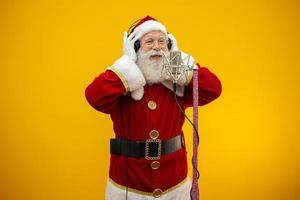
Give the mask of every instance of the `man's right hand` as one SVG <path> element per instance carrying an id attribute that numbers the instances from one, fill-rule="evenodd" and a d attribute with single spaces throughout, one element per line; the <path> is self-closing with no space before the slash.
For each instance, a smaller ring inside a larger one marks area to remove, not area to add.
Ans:
<path id="1" fill-rule="evenodd" d="M 134 47 L 134 43 L 135 43 L 137 39 L 134 34 L 132 34 L 128 36 L 128 33 L 126 32 L 124 32 L 123 41 L 123 51 L 124 55 L 126 55 L 131 58 L 135 63 L 137 59 L 137 57 Z"/>

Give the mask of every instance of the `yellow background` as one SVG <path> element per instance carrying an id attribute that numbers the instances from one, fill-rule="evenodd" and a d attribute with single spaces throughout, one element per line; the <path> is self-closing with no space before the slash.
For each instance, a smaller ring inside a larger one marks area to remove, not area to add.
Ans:
<path id="1" fill-rule="evenodd" d="M 0 81 L 1 97 L 0 160 L 0 200 L 97 200 L 104 199 L 104 188 L 108 174 L 109 152 L 109 138 L 113 137 L 112 124 L 109 116 L 92 109 L 85 100 L 84 93 L 85 87 L 101 72 L 122 55 L 122 31 L 126 31 L 132 22 L 149 14 L 161 21 L 177 39 L 180 48 L 194 56 L 201 64 L 218 75 L 223 85 L 223 92 L 220 98 L 208 105 L 200 108 L 199 122 L 201 142 L 199 150 L 200 186 L 202 200 L 300 200 L 299 103 L 299 4 L 296 0 L 200 1 L 193 0 L 177 1 L 94 1 L 90 0 L 20 1 L 7 0 L 0 3 L 0 51 L 1 77 Z M 186 122 L 184 128 L 186 133 L 189 147 L 191 147 L 192 128 Z M 191 108 L 187 113 L 192 116 Z"/>

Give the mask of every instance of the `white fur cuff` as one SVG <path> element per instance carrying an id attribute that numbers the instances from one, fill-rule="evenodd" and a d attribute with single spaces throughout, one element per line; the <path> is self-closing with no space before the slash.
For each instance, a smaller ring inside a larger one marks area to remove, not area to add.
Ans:
<path id="1" fill-rule="evenodd" d="M 135 100 L 141 100 L 144 94 L 144 88 L 142 87 L 136 90 L 131 92 L 131 97 Z"/>
<path id="2" fill-rule="evenodd" d="M 108 68 L 113 71 L 119 76 L 123 83 L 126 89 L 126 90 L 131 92 L 136 90 L 142 88 L 146 83 L 145 79 L 142 73 L 138 67 L 133 60 L 128 57 L 127 55 L 124 55 L 114 63 L 112 67 Z"/>

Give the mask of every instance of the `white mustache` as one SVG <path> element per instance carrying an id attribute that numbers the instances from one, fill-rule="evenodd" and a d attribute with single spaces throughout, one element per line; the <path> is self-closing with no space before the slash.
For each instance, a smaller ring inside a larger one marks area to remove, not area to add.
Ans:
<path id="1" fill-rule="evenodd" d="M 153 56 L 163 56 L 163 52 L 161 51 L 156 51 L 152 50 L 146 53 L 146 54 L 148 57 Z"/>

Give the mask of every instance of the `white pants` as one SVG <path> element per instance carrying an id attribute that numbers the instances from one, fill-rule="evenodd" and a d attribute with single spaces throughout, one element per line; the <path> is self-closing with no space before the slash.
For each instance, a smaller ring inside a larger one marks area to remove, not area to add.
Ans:
<path id="1" fill-rule="evenodd" d="M 188 178 L 178 187 L 168 192 L 157 198 L 148 195 L 144 195 L 137 193 L 129 191 L 128 190 L 127 196 L 127 200 L 190 200 L 190 196 L 191 182 L 190 178 Z M 106 189 L 106 193 L 105 200 L 126 200 L 126 190 L 120 188 L 116 186 L 109 180 L 107 182 Z"/>

